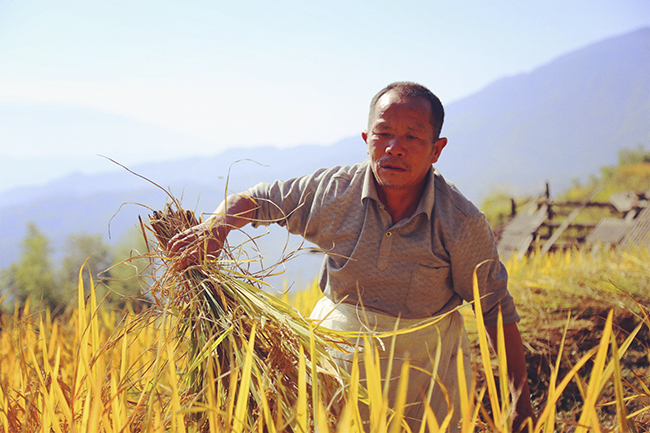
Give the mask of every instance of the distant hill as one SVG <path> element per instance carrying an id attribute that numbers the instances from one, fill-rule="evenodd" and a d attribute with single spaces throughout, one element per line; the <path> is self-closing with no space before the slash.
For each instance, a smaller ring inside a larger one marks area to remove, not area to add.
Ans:
<path id="1" fill-rule="evenodd" d="M 74 232 L 101 233 L 110 241 L 115 241 L 130 228 L 138 225 L 138 214 L 145 219 L 152 209 L 162 209 L 169 198 L 164 190 L 170 191 L 175 197 L 181 199 L 185 208 L 201 213 L 213 211 L 225 195 L 226 188 L 231 192 L 242 191 L 260 182 L 295 176 L 339 163 L 353 164 L 366 158 L 365 146 L 360 137 L 347 139 L 330 146 L 301 146 L 291 149 L 279 149 L 272 147 L 249 149 L 231 149 L 213 157 L 195 158 L 127 167 L 145 180 L 124 169 L 103 174 L 89 175 L 78 173 L 66 176 L 41 187 L 18 188 L 0 195 L 0 269 L 17 260 L 20 243 L 25 234 L 27 221 L 33 221 L 48 235 L 56 249 L 60 249 L 68 235 Z M 289 242 L 290 250 L 297 248 L 302 240 L 294 236 L 288 237 L 286 231 L 278 227 L 273 227 L 270 234 L 256 240 L 265 257 L 265 267 L 274 263 L 282 256 L 277 246 Z M 314 276 L 321 260 L 320 256 L 310 255 L 299 258 L 300 265 L 291 271 L 289 280 L 293 281 L 302 274 L 302 281 L 308 283 Z M 280 288 L 284 277 L 279 277 L 269 281 Z M 261 228 L 256 230 L 248 229 L 257 236 L 266 232 Z M 302 266 L 310 269 L 307 276 L 301 271 Z M 238 243 L 236 235 L 231 242 Z"/>
<path id="2" fill-rule="evenodd" d="M 601 166 L 615 163 L 619 149 L 650 143 L 650 27 L 609 39 L 565 55 L 528 73 L 498 80 L 472 96 L 447 105 L 447 114 L 443 134 L 450 139 L 437 167 L 476 203 L 494 188 L 506 185 L 521 192 L 542 192 L 546 180 L 551 183 L 552 192 L 560 192 L 575 178 L 584 178 Z M 16 260 L 20 241 L 25 233 L 26 221 L 33 221 L 49 235 L 55 247 L 59 247 L 70 232 L 108 233 L 109 225 L 113 240 L 136 224 L 138 214 L 147 215 L 147 208 L 131 204 L 120 207 L 121 203 L 137 203 L 156 208 L 164 206 L 165 193 L 144 180 L 122 169 L 97 175 L 75 174 L 60 178 L 43 186 L 15 189 L 0 194 L 0 268 Z M 184 207 L 202 212 L 211 212 L 224 195 L 229 168 L 228 190 L 242 190 L 258 182 L 291 177 L 310 172 L 317 168 L 358 162 L 367 157 L 361 137 L 352 137 L 330 146 L 300 146 L 289 149 L 266 147 L 251 149 L 232 149 L 214 156 L 137 165 L 130 168 L 183 198 Z M 133 143 L 144 142 L 152 144 L 151 138 L 183 141 L 186 137 L 172 137 L 134 124 Z M 308 256 L 297 260 L 293 266 L 308 279 L 316 275 L 319 258 Z M 270 249 L 287 238 L 280 229 L 260 242 Z M 299 241 L 292 238 L 290 242 L 295 246 Z M 95 123 L 101 116 L 88 120 Z M 41 161 L 46 168 L 47 159 Z"/>
<path id="3" fill-rule="evenodd" d="M 97 154 L 109 155 L 125 164 L 131 164 L 135 161 L 161 161 L 170 158 L 159 149 L 178 149 L 191 143 L 209 148 L 212 142 L 124 116 L 93 108 L 56 103 L 46 104 L 0 102 L 0 191 L 5 191 L 17 185 L 32 185 L 35 173 L 39 174 L 36 178 L 52 181 L 76 169 L 85 172 L 100 172 L 112 168 L 104 160 L 97 158 Z M 62 156 L 60 148 L 66 148 L 70 153 Z M 67 156 L 73 152 L 74 157 Z"/>
<path id="4" fill-rule="evenodd" d="M 495 186 L 507 184 L 523 192 L 542 191 L 547 180 L 554 191 L 558 192 L 569 185 L 571 180 L 596 172 L 600 166 L 615 163 L 619 149 L 643 144 L 650 145 L 650 27 L 603 41 L 563 56 L 528 73 L 498 80 L 474 95 L 449 105 L 443 133 L 450 140 L 437 167 L 473 199 L 484 197 Z"/>

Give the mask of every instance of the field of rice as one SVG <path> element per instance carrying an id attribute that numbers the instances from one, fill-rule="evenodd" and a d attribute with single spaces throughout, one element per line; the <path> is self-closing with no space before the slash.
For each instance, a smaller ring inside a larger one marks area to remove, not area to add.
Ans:
<path id="1" fill-rule="evenodd" d="M 338 374 L 325 348 L 336 348 L 343 337 L 323 330 L 304 319 L 321 296 L 315 284 L 297 293 L 277 298 L 259 289 L 259 284 L 228 259 L 181 274 L 160 250 L 151 249 L 151 287 L 145 299 L 151 308 L 121 311 L 103 308 L 92 287 L 84 287 L 80 277 L 77 308 L 55 317 L 31 301 L 0 320 L 0 431 L 4 433 L 31 432 L 362 432 L 359 404 L 370 405 L 367 432 L 408 432 L 402 418 L 403 406 L 388 408 L 374 349 L 361 353 L 369 380 L 367 389 L 360 387 L 356 369 L 348 376 Z M 529 379 L 538 421 L 527 428 L 536 432 L 571 431 L 621 432 L 650 430 L 650 253 L 646 250 L 586 252 L 574 251 L 509 261 L 510 287 L 522 317 L 519 325 L 526 347 Z M 510 432 L 511 404 L 498 398 L 509 390 L 503 366 L 488 345 L 484 327 L 467 306 L 462 310 L 474 349 L 472 391 L 463 393 L 461 413 L 438 420 L 428 411 L 419 431 L 444 431 L 457 418 L 463 432 Z M 164 224 L 193 216 L 173 214 L 159 217 L 165 227 L 156 229 L 156 237 L 169 228 L 168 237 L 182 228 Z M 404 370 L 398 387 L 407 387 L 408 370 Z"/>

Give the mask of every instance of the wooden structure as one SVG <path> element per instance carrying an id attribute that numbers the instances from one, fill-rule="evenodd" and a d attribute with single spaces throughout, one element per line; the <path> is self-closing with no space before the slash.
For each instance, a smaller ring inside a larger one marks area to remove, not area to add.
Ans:
<path id="1" fill-rule="evenodd" d="M 650 246 L 650 194 L 629 192 L 613 194 L 607 203 L 591 201 L 601 189 L 595 189 L 588 199 L 583 202 L 556 202 L 551 200 L 547 184 L 546 195 L 532 200 L 517 212 L 513 206 L 513 217 L 502 229 L 497 244 L 501 260 L 506 260 L 515 254 L 521 257 L 534 251 L 545 253 L 556 250 L 585 247 L 590 248 L 611 248 L 631 245 Z M 603 218 L 596 222 L 577 222 L 578 215 L 586 208 L 606 208 L 612 216 Z"/>
<path id="2" fill-rule="evenodd" d="M 536 200 L 528 203 L 505 225 L 501 233 L 497 246 L 500 255 L 502 260 L 506 260 L 515 254 L 521 257 L 529 252 L 532 245 L 542 224 L 548 219 L 548 205 L 544 202 L 539 202 Z"/>
<path id="3" fill-rule="evenodd" d="M 605 218 L 600 221 L 586 239 L 586 244 L 593 247 L 598 245 L 610 247 L 627 246 L 633 245 L 638 246 L 642 246 L 650 248 L 650 202 L 646 200 L 640 202 L 625 215 L 623 219 Z"/>

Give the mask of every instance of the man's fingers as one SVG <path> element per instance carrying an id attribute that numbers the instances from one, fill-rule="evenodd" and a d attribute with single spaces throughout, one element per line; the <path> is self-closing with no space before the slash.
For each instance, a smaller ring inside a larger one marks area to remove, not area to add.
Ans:
<path id="1" fill-rule="evenodd" d="M 173 255 L 175 255 L 188 247 L 188 246 L 197 245 L 201 239 L 201 235 L 205 235 L 203 231 L 197 231 L 195 226 L 185 231 L 178 234 L 171 239 L 168 243 L 167 248 L 169 252 Z"/>
<path id="2" fill-rule="evenodd" d="M 176 235 L 168 242 L 167 249 L 170 256 L 180 258 L 179 265 L 181 269 L 200 263 L 205 258 L 218 258 L 223 244 L 222 240 L 215 237 L 214 233 L 201 225 L 198 225 Z"/>

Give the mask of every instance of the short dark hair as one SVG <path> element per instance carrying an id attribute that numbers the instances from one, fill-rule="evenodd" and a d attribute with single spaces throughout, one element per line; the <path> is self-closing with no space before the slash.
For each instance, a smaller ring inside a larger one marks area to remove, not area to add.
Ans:
<path id="1" fill-rule="evenodd" d="M 422 97 L 429 101 L 431 108 L 431 124 L 433 127 L 436 141 L 440 136 L 444 118 L 444 109 L 442 104 L 438 97 L 427 88 L 420 84 L 408 81 L 393 82 L 381 90 L 372 98 L 370 106 L 369 117 L 369 123 L 373 116 L 377 102 L 382 96 L 392 90 L 396 91 L 399 96 L 410 98 Z"/>

